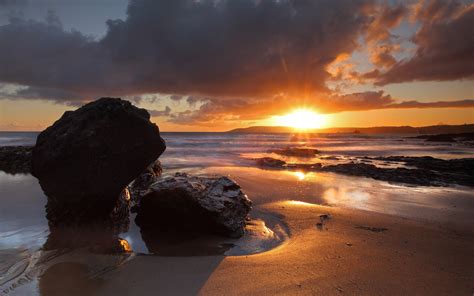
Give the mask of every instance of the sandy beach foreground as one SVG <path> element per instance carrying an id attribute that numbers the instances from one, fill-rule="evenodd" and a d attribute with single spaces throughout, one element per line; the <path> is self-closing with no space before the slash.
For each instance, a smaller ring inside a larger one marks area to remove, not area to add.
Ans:
<path id="1" fill-rule="evenodd" d="M 271 203 L 258 208 L 262 211 L 267 211 L 277 215 L 287 224 L 290 236 L 288 240 L 278 247 L 263 253 L 245 256 L 164 257 L 144 255 L 131 255 L 127 257 L 78 253 L 63 254 L 49 261 L 48 266 L 37 279 L 14 290 L 16 295 L 141 295 L 190 295 L 198 293 L 204 295 L 272 295 L 276 294 L 305 295 L 471 295 L 474 290 L 474 258 L 472 229 L 460 227 L 454 229 L 426 222 L 420 222 L 392 216 L 359 210 L 314 205 L 302 202 L 283 201 Z M 324 221 L 322 226 L 317 225 L 325 213 L 331 216 Z"/>

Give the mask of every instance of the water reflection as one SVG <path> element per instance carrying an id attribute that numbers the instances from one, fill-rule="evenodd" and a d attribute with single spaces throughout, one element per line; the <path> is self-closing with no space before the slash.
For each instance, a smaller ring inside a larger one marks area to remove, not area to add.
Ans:
<path id="1" fill-rule="evenodd" d="M 124 239 L 120 237 L 116 232 L 108 230 L 96 225 L 97 226 L 85 227 L 56 227 L 50 228 L 50 233 L 42 248 L 44 250 L 67 250 L 84 249 L 92 253 L 103 254 L 114 254 L 127 252 L 131 252 L 130 244 Z"/>
<path id="2" fill-rule="evenodd" d="M 252 167 L 213 167 L 204 169 L 205 173 L 225 174 L 237 181 L 256 206 L 277 201 L 299 201 L 305 203 L 347 207 L 423 220 L 431 220 L 448 224 L 458 224 L 463 227 L 474 223 L 474 218 L 470 211 L 474 206 L 474 193 L 468 188 L 459 186 L 447 187 L 411 187 L 374 180 L 369 178 L 348 176 L 332 173 L 308 172 L 304 174 L 304 179 L 300 181 L 301 174 L 297 172 L 265 170 Z"/>
<path id="3" fill-rule="evenodd" d="M 304 172 L 296 171 L 298 172 L 290 172 L 295 176 L 296 176 L 299 181 L 303 181 L 305 179 L 306 175 Z"/>

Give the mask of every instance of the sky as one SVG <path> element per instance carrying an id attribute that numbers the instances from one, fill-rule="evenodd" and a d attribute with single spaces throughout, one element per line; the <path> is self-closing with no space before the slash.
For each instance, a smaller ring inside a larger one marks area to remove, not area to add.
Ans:
<path id="1" fill-rule="evenodd" d="M 0 0 L 0 130 L 42 130 L 59 118 L 64 111 L 74 109 L 97 98 L 107 96 L 124 98 L 149 111 L 162 131 L 221 131 L 246 126 L 279 124 L 276 119 L 297 109 L 313 110 L 325 118 L 324 127 L 349 127 L 454 124 L 474 123 L 474 1 L 428 0 L 395 1 L 389 0 L 149 0 Z"/>

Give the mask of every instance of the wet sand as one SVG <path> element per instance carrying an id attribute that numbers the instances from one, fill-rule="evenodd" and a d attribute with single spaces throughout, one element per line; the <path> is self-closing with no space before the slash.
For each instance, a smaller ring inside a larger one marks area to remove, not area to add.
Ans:
<path id="1" fill-rule="evenodd" d="M 259 208 L 280 215 L 287 224 L 291 235 L 289 240 L 275 249 L 259 254 L 246 256 L 228 256 L 170 257 L 130 255 L 122 261 L 117 256 L 78 254 L 67 254 L 50 261 L 35 285 L 31 285 L 29 292 L 35 291 L 42 295 L 188 295 L 199 293 L 203 295 L 271 295 L 275 294 L 306 295 L 471 295 L 474 290 L 474 271 L 473 234 L 467 229 L 454 231 L 429 224 L 371 212 L 322 206 L 290 201 L 271 203 Z M 331 219 L 324 220 L 322 228 L 316 226 L 322 214 L 331 214 Z M 26 285 L 15 292 L 28 289 Z"/>
<path id="2" fill-rule="evenodd" d="M 212 255 L 208 256 L 161 256 L 141 254 L 137 251 L 121 255 L 101 255 L 79 250 L 66 252 L 16 248 L 4 249 L 0 254 L 0 295 L 194 295 L 271 295 L 276 294 L 311 295 L 471 295 L 474 291 L 474 232 L 473 226 L 474 202 L 473 194 L 464 188 L 437 188 L 407 187 L 366 179 L 327 174 L 302 175 L 297 173 L 264 171 L 252 168 L 209 168 L 198 172 L 231 174 L 255 203 L 254 214 L 259 213 L 263 220 L 278 220 L 288 236 L 281 244 L 263 253 L 237 256 Z M 330 215 L 326 220 L 320 215 Z M 13 280 L 5 281 L 13 274 Z"/>

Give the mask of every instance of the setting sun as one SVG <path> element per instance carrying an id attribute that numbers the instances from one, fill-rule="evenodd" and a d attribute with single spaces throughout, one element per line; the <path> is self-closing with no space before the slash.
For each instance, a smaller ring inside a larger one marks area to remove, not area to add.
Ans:
<path id="1" fill-rule="evenodd" d="M 300 129 L 306 129 L 321 128 L 325 126 L 327 120 L 325 115 L 322 115 L 308 109 L 296 109 L 292 113 L 282 116 L 276 116 L 275 119 L 277 125 L 286 126 L 295 128 Z"/>

